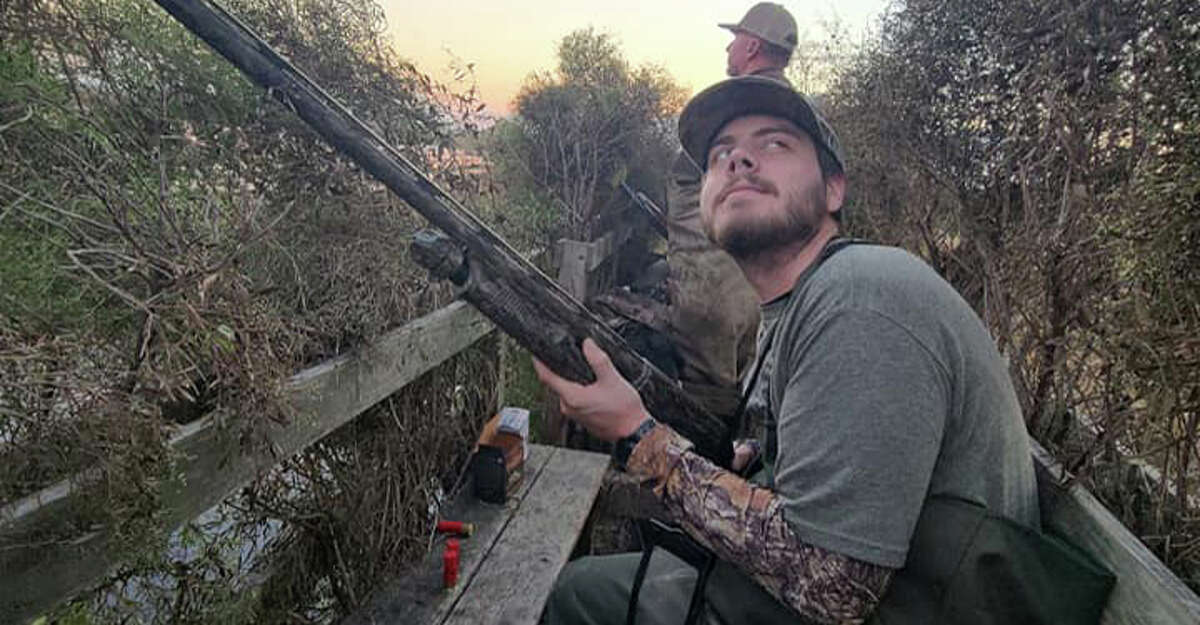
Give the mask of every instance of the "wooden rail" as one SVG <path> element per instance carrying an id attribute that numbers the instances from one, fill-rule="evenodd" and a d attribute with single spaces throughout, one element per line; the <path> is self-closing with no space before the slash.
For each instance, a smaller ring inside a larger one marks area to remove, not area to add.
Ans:
<path id="1" fill-rule="evenodd" d="M 248 454 L 209 417 L 181 427 L 171 445 L 182 457 L 175 478 L 164 486 L 161 526 L 169 532 L 209 509 L 271 467 L 317 441 L 426 372 L 478 341 L 494 329 L 491 323 L 465 302 L 456 302 L 389 333 L 367 347 L 300 372 L 287 382 L 294 416 L 287 425 L 270 427 L 270 450 Z M 39 544 L 36 537 L 64 530 L 72 518 L 72 499 L 77 495 L 76 479 L 61 482 L 0 509 L 0 623 L 24 622 L 90 586 L 115 566 L 121 557 L 108 528 L 96 528 L 70 540 Z"/>
<path id="2" fill-rule="evenodd" d="M 1104 563 L 1118 578 L 1101 621 L 1101 625 L 1195 625 L 1200 622 L 1200 598 L 1185 585 L 1083 486 L 1068 480 L 1060 464 L 1040 445 L 1032 441 L 1043 521 L 1046 526 Z"/>
<path id="3" fill-rule="evenodd" d="M 578 300 L 586 302 L 588 297 L 594 294 L 591 289 L 593 281 L 592 273 L 615 254 L 630 236 L 631 230 L 627 224 L 623 224 L 594 241 L 588 242 L 565 239 L 561 239 L 557 242 L 558 270 L 558 283 L 569 293 Z"/>

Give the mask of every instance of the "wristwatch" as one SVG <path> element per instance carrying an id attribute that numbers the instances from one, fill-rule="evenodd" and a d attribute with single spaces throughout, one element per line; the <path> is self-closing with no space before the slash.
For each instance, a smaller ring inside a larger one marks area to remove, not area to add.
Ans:
<path id="1" fill-rule="evenodd" d="M 647 417 L 631 434 L 616 441 L 612 450 L 612 457 L 619 469 L 624 470 L 630 456 L 635 448 L 642 438 L 650 432 L 659 423 L 652 417 Z"/>

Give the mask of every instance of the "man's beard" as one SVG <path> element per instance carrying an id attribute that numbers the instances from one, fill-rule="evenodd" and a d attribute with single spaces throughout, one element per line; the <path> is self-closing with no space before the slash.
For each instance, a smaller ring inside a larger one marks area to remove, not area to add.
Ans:
<path id="1" fill-rule="evenodd" d="M 807 189 L 789 190 L 783 198 L 785 210 L 778 214 L 751 219 L 746 216 L 735 216 L 717 233 L 714 227 L 716 214 L 703 222 L 705 232 L 711 240 L 737 260 L 750 260 L 790 246 L 801 247 L 814 236 L 820 224 L 821 214 L 826 204 L 826 191 L 823 183 L 818 183 Z"/>

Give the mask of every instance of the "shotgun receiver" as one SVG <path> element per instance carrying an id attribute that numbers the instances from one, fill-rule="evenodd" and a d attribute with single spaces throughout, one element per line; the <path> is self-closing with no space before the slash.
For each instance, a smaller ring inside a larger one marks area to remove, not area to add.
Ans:
<path id="1" fill-rule="evenodd" d="M 727 468 L 732 457 L 732 427 L 684 394 L 675 382 L 633 351 L 620 337 L 421 172 L 318 85 L 301 73 L 240 21 L 209 0 L 156 0 L 165 10 L 311 126 L 324 139 L 399 196 L 445 234 L 422 232 L 413 243 L 413 257 L 437 277 L 454 280 L 464 297 L 525 348 L 563 377 L 584 384 L 595 379 L 580 350 L 583 338 L 590 337 L 609 354 L 616 368 L 636 387 L 650 413 L 691 440 L 699 453 Z"/>

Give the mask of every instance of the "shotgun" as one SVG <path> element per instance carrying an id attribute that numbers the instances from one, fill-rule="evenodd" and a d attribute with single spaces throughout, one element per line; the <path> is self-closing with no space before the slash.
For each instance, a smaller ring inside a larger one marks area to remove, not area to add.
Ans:
<path id="1" fill-rule="evenodd" d="M 667 219 L 663 210 L 659 207 L 644 193 L 640 191 L 634 191 L 629 185 L 622 181 L 620 185 L 630 198 L 643 212 L 647 216 L 655 230 L 664 238 L 668 237 Z"/>
<path id="2" fill-rule="evenodd" d="M 631 349 L 624 340 L 408 161 L 327 92 L 303 74 L 240 21 L 210 0 L 156 0 L 161 7 L 303 120 L 325 140 L 390 189 L 445 234 L 421 233 L 414 239 L 412 255 L 436 277 L 454 280 L 464 297 L 516 341 L 560 375 L 577 383 L 589 383 L 595 379 L 580 350 L 584 337 L 590 337 L 609 354 L 616 368 L 636 387 L 650 413 L 691 440 L 700 454 L 727 468 L 732 458 L 732 427 L 683 393 L 676 383 Z"/>

